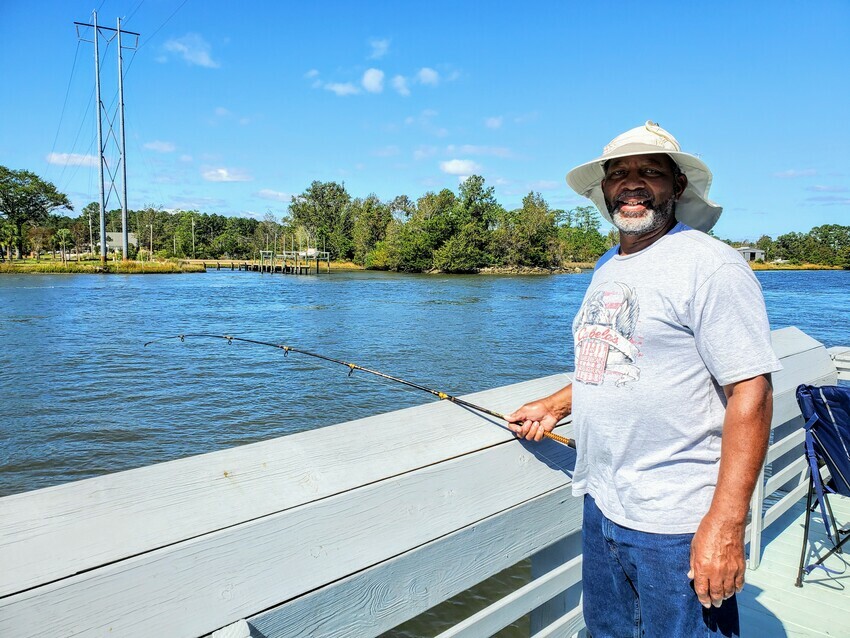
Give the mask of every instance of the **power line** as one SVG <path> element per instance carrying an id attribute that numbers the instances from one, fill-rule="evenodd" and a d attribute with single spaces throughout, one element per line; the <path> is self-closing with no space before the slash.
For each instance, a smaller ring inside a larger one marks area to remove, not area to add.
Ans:
<path id="1" fill-rule="evenodd" d="M 49 160 L 53 155 L 55 151 L 58 138 L 67 104 L 71 86 L 75 71 L 80 45 L 80 43 L 78 39 L 70 75 L 61 111 L 59 120 L 53 142 L 50 155 L 48 157 L 47 163 L 50 164 Z"/>
<path id="2" fill-rule="evenodd" d="M 138 49 L 141 49 L 157 35 L 161 29 L 165 27 L 168 23 L 180 10 L 189 0 L 184 0 L 167 19 L 152 33 L 150 37 L 139 45 Z"/>
<path id="3" fill-rule="evenodd" d="M 139 0 L 138 4 L 136 6 L 131 12 L 127 18 L 124 21 L 125 24 L 130 21 L 135 14 L 139 9 L 144 2 L 146 0 Z"/>

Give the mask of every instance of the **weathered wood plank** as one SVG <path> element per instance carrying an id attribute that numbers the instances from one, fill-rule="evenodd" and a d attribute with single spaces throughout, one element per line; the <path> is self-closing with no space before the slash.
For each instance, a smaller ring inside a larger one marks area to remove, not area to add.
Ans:
<path id="1" fill-rule="evenodd" d="M 764 489 L 765 495 L 768 496 L 772 494 L 780 487 L 796 476 L 800 477 L 796 484 L 802 484 L 806 476 L 806 471 L 808 466 L 806 458 L 802 454 L 797 459 L 772 476 L 766 481 Z"/>
<path id="2" fill-rule="evenodd" d="M 556 539 L 578 533 L 581 525 L 581 499 L 572 498 L 570 485 L 557 489 L 379 564 L 249 619 L 252 626 L 266 638 L 308 637 L 319 634 L 343 638 L 366 638 L 380 634 L 533 554 Z"/>
<path id="3" fill-rule="evenodd" d="M 773 384 L 775 393 L 782 393 L 790 390 L 793 392 L 800 383 L 806 383 L 805 379 L 815 379 L 835 374 L 835 367 L 826 350 L 822 347 L 784 356 L 780 360 L 784 368 L 772 375 Z"/>
<path id="4" fill-rule="evenodd" d="M 844 346 L 838 346 L 827 349 L 837 369 L 839 379 L 847 381 L 850 381 L 850 347 Z"/>
<path id="5" fill-rule="evenodd" d="M 189 538 L 261 517 L 453 457 L 512 440 L 514 436 L 494 420 L 444 401 L 389 413 L 268 441 L 6 497 L 0 499 L 0 594 L 5 595 Z M 513 409 L 526 400 L 554 391 L 569 381 L 565 374 L 544 378 L 469 395 L 467 399 L 505 412 Z"/>
<path id="6" fill-rule="evenodd" d="M 836 381 L 835 369 L 830 368 L 825 375 L 803 374 L 799 374 L 797 378 L 797 383 L 792 387 L 787 387 L 782 390 L 774 390 L 774 410 L 771 428 L 775 429 L 785 423 L 801 416 L 800 410 L 796 400 L 796 387 L 802 383 L 819 386 L 824 385 L 833 385 Z M 800 423 L 800 428 L 802 428 L 802 423 Z"/>
<path id="7" fill-rule="evenodd" d="M 777 357 L 782 358 L 790 354 L 823 347 L 822 344 L 795 326 L 784 327 L 771 331 L 771 336 L 772 346 Z"/>
<path id="8" fill-rule="evenodd" d="M 803 445 L 805 438 L 805 432 L 802 427 L 771 445 L 766 458 L 766 463 L 770 463 L 777 458 L 791 451 L 797 450 L 802 457 L 803 453 Z"/>
<path id="9" fill-rule="evenodd" d="M 201 635 L 366 568 L 569 482 L 566 471 L 574 460 L 573 450 L 548 440 L 533 446 L 513 441 L 279 513 L 195 538 L 0 600 L 0 635 L 28 636 L 61 635 L 98 636 L 182 636 Z"/>
<path id="10" fill-rule="evenodd" d="M 537 580 L 546 574 L 582 554 L 582 536 L 578 534 L 563 539 L 553 544 L 531 557 L 531 573 L 532 579 Z M 535 608 L 529 616 L 530 633 L 534 633 L 543 629 L 572 609 L 578 604 L 581 591 L 581 586 L 568 588 L 552 598 Z"/>
<path id="11" fill-rule="evenodd" d="M 446 631 L 439 634 L 436 638 L 475 638 L 492 635 L 553 597 L 579 582 L 581 578 L 581 556 L 577 556 L 477 613 Z"/>
<path id="12" fill-rule="evenodd" d="M 584 620 L 581 604 L 561 618 L 537 633 L 534 633 L 531 638 L 570 638 L 586 626 Z"/>

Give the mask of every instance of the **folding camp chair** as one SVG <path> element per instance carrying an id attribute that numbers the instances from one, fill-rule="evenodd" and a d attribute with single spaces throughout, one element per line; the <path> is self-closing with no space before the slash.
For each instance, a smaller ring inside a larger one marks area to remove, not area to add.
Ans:
<path id="1" fill-rule="evenodd" d="M 822 564 L 832 554 L 842 552 L 841 548 L 850 537 L 850 530 L 839 529 L 828 500 L 827 493 L 850 497 L 850 387 L 838 386 L 817 386 L 800 385 L 795 394 L 805 422 L 805 452 L 810 470 L 810 476 L 805 519 L 803 544 L 796 583 L 796 587 L 802 587 L 803 573 L 808 574 L 817 567 L 832 572 Z M 811 514 L 815 507 L 820 509 L 827 536 L 832 545 L 831 549 L 814 563 L 804 566 L 807 550 Z M 824 464 L 832 477 L 826 483 L 822 480 L 820 468 Z"/>

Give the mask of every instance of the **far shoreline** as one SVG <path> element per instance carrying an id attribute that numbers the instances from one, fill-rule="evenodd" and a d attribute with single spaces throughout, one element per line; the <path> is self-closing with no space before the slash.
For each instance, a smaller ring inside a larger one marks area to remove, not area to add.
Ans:
<path id="1" fill-rule="evenodd" d="M 208 270 L 229 270 L 237 268 L 241 265 L 256 263 L 256 260 L 236 259 L 191 259 L 160 261 L 110 261 L 102 265 L 99 260 L 69 261 L 65 262 L 49 259 L 23 259 L 0 262 L 0 274 L 181 274 L 202 273 Z M 556 267 L 526 266 L 491 266 L 465 273 L 453 273 L 437 270 L 415 273 L 398 272 L 397 274 L 434 274 L 443 275 L 454 274 L 496 276 L 539 276 L 569 274 L 577 274 L 594 270 L 595 262 L 575 262 Z M 747 262 L 751 269 L 758 272 L 773 271 L 802 271 L 847 270 L 843 267 L 817 264 L 765 263 Z M 396 271 L 369 269 L 350 261 L 330 261 L 330 272 L 355 272 L 359 271 L 392 272 Z M 320 267 L 324 273 L 325 264 L 320 263 Z"/>

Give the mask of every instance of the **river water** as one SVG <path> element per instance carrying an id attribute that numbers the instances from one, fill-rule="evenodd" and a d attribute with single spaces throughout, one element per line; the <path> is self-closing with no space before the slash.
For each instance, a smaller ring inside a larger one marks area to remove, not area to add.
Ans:
<path id="1" fill-rule="evenodd" d="M 548 276 L 445 276 L 355 272 L 299 277 L 213 270 L 201 275 L 5 275 L 0 278 L 0 440 L 0 496 L 248 443 L 431 401 L 434 397 L 360 373 L 349 378 L 344 368 L 267 348 L 215 340 L 163 341 L 145 348 L 142 344 L 160 336 L 196 332 L 230 334 L 286 344 L 354 362 L 457 395 L 572 369 L 571 324 L 591 274 Z M 850 345 L 850 271 L 779 271 L 759 273 L 773 329 L 794 324 L 826 345 Z M 415 626 L 397 635 L 429 635 Z M 507 579 L 523 578 L 515 571 Z"/>

